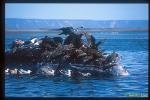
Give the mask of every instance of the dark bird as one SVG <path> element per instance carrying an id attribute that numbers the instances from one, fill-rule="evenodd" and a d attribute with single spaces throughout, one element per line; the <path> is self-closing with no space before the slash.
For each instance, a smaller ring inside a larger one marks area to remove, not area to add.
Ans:
<path id="1" fill-rule="evenodd" d="M 105 39 L 103 40 L 101 40 L 96 43 L 96 40 L 94 36 L 93 35 L 89 35 L 87 32 L 83 32 L 84 36 L 85 34 L 86 40 L 87 38 L 88 45 L 91 49 L 95 49 L 98 50 L 98 47 L 103 43 Z"/>
<path id="2" fill-rule="evenodd" d="M 62 30 L 62 33 L 58 34 L 60 35 L 65 34 L 63 35 L 68 35 L 72 34 L 74 30 L 73 27 L 64 27 L 59 29 L 59 30 Z"/>

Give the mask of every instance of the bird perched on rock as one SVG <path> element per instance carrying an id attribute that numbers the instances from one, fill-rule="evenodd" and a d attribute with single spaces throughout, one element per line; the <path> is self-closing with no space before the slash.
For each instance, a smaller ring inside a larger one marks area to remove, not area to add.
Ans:
<path id="1" fill-rule="evenodd" d="M 94 36 L 89 34 L 86 32 L 82 33 L 84 34 L 88 42 L 88 45 L 90 48 L 98 50 L 98 48 L 104 41 L 105 40 L 101 40 L 96 43 L 96 40 Z"/>
<path id="2" fill-rule="evenodd" d="M 83 43 L 82 44 L 82 39 L 81 39 L 83 34 L 77 34 L 75 33 L 73 28 L 71 27 L 68 27 L 64 28 L 59 29 L 63 31 L 63 32 L 59 34 L 59 35 L 63 34 L 68 35 L 64 41 L 64 45 L 67 45 L 71 43 L 74 45 L 74 48 L 80 48 L 81 47 Z"/>

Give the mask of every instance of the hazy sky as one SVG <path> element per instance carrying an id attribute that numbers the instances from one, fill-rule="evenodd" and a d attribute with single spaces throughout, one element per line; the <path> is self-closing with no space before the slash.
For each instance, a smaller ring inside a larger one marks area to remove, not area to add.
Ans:
<path id="1" fill-rule="evenodd" d="M 17 18 L 36 19 L 83 19 L 102 20 L 148 20 L 148 4 L 70 4 L 57 4 L 53 3 L 53 4 L 40 3 L 34 4 L 30 3 L 22 4 L 17 3 L 16 5 L 15 3 L 11 4 L 7 3 L 6 5 L 5 3 L 5 17 L 8 18 Z"/>

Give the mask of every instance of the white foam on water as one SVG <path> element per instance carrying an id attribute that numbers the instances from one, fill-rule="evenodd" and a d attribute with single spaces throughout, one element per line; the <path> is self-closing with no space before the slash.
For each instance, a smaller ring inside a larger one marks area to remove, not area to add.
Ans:
<path id="1" fill-rule="evenodd" d="M 33 71 L 29 70 L 25 70 L 21 69 L 19 70 L 19 74 L 23 75 L 24 74 L 29 74 Z"/>
<path id="2" fill-rule="evenodd" d="M 81 72 L 82 76 L 87 77 L 93 75 L 90 73 L 82 73 Z"/>
<path id="3" fill-rule="evenodd" d="M 67 75 L 65 76 L 71 77 L 72 73 L 72 70 L 66 70 L 68 71 L 63 70 L 59 71 L 64 75 Z"/>
<path id="4" fill-rule="evenodd" d="M 125 66 L 119 65 L 115 65 L 117 66 L 113 66 L 112 71 L 113 74 L 119 76 L 128 76 L 129 74 L 129 72 L 123 67 Z"/>
<path id="5" fill-rule="evenodd" d="M 54 76 L 55 70 L 52 69 L 48 67 L 44 67 L 42 68 L 41 69 L 42 73 L 46 74 L 47 75 Z"/>

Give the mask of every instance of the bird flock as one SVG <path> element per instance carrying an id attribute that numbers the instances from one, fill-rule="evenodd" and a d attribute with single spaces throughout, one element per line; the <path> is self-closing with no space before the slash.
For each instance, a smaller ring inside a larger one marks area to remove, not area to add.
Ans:
<path id="1" fill-rule="evenodd" d="M 118 53 L 114 51 L 111 53 L 104 52 L 106 51 L 101 48 L 101 45 L 104 43 L 105 39 L 99 41 L 95 39 L 95 37 L 84 30 L 80 31 L 71 27 L 65 27 L 58 29 L 62 31 L 59 35 L 65 35 L 65 40 L 61 37 L 53 37 L 45 36 L 44 38 L 40 38 L 36 37 L 26 41 L 20 40 L 17 39 L 13 41 L 9 51 L 5 51 L 6 62 L 6 66 L 5 73 L 8 74 L 21 74 L 19 75 L 35 73 L 37 72 L 35 70 L 40 69 L 40 70 L 48 75 L 52 75 L 53 76 L 62 74 L 67 75 L 69 78 L 73 75 L 77 76 L 79 74 L 83 76 L 87 76 L 98 75 L 94 73 L 106 72 L 107 73 L 113 70 L 121 75 L 123 75 L 124 72 L 124 76 L 128 74 L 127 70 L 125 70 L 123 66 L 118 63 L 121 58 Z M 26 70 L 23 68 L 16 68 L 12 69 L 12 68 L 8 66 L 16 64 L 18 63 L 20 64 L 24 63 L 31 64 L 43 63 L 41 64 L 57 64 L 54 69 L 45 69 L 40 66 L 41 67 L 32 68 L 33 70 Z M 81 37 L 85 37 L 86 41 L 85 43 L 85 40 Z M 74 68 L 72 67 L 75 66 Z"/>

